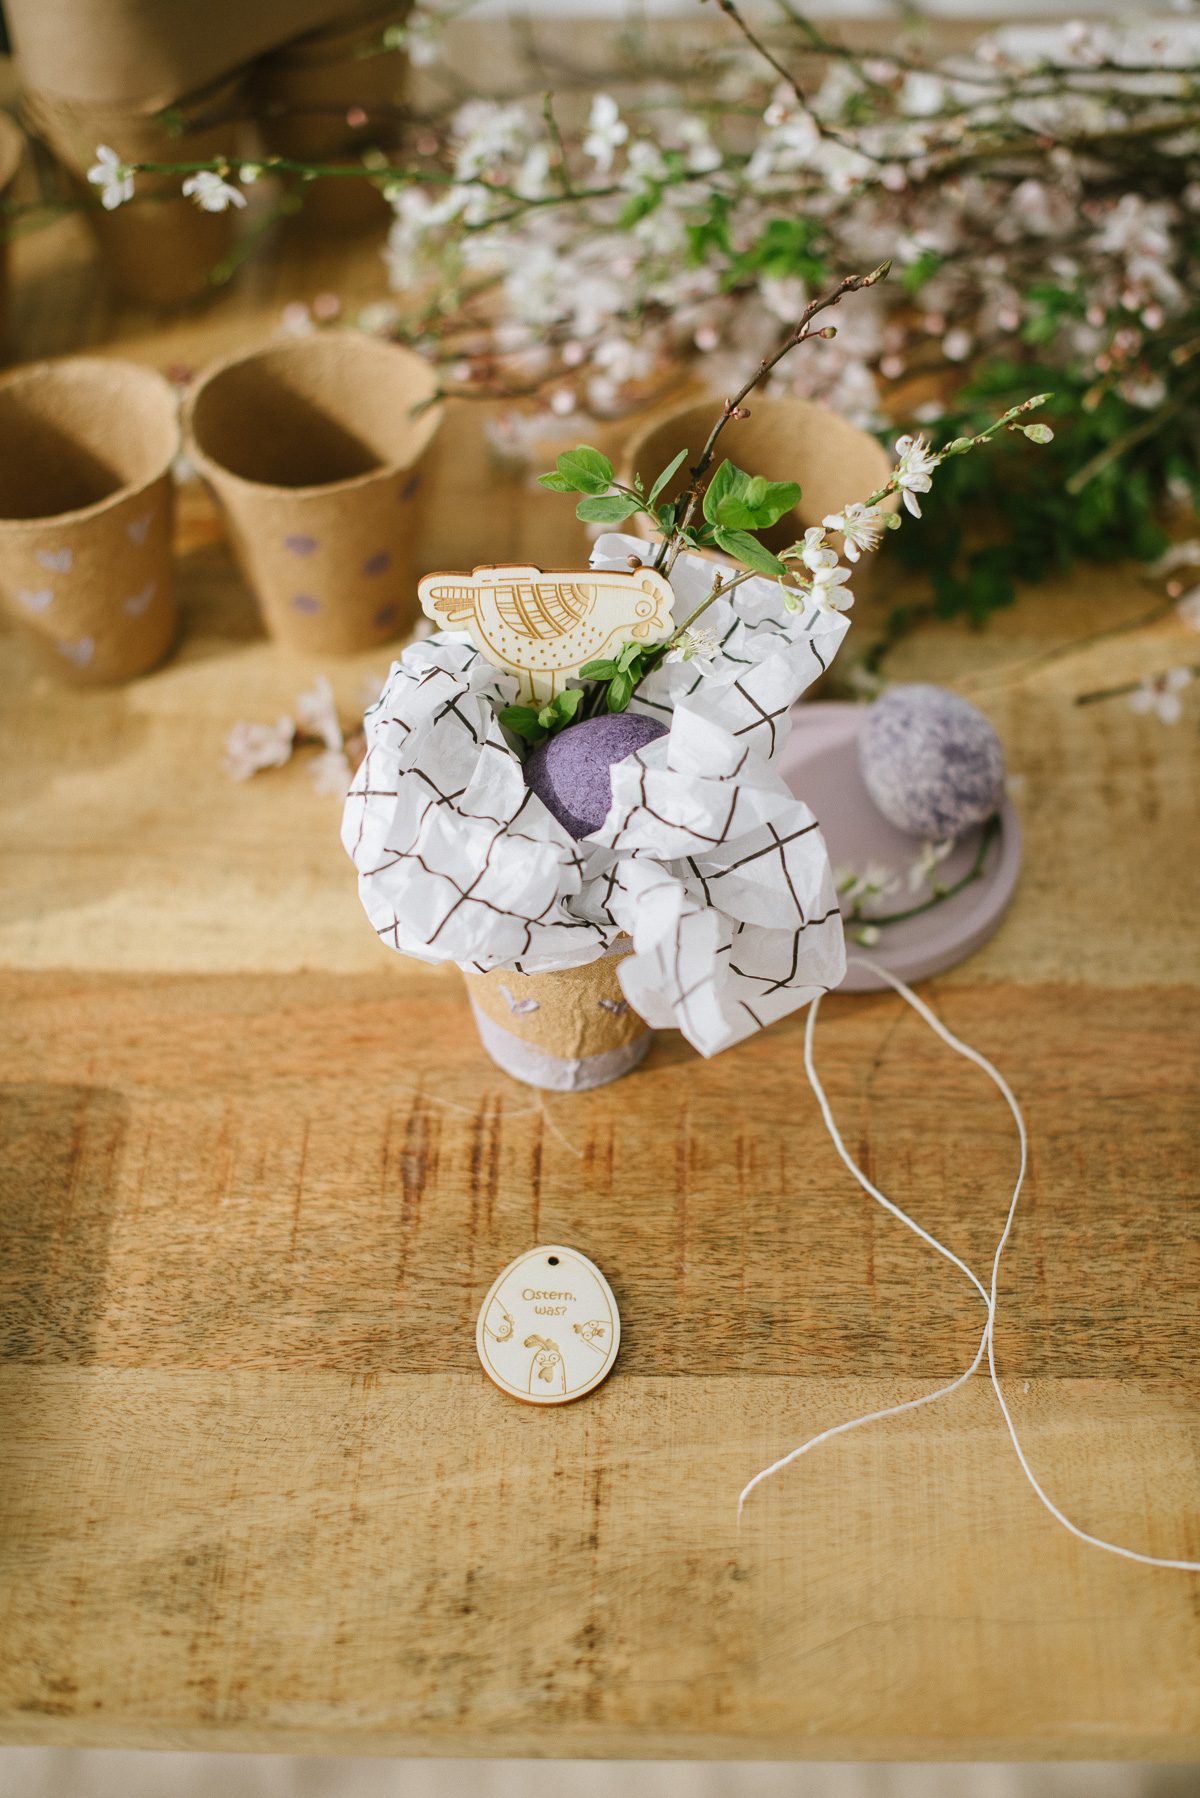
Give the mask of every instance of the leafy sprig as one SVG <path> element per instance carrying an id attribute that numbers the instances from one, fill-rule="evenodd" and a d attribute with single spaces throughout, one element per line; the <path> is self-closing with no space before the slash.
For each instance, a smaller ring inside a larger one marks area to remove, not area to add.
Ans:
<path id="1" fill-rule="evenodd" d="M 576 517 L 587 523 L 618 524 L 639 513 L 647 515 L 656 528 L 669 529 L 674 522 L 671 507 L 657 505 L 660 495 L 685 459 L 688 451 L 682 449 L 658 476 L 647 493 L 640 476 L 635 474 L 632 487 L 616 481 L 611 460 L 600 451 L 588 445 L 581 445 L 557 456 L 556 469 L 538 477 L 539 484 L 552 491 L 585 495 L 576 506 Z"/>
<path id="2" fill-rule="evenodd" d="M 565 688 L 543 707 L 515 704 L 502 708 L 499 714 L 501 723 L 531 746 L 537 746 L 574 721 L 586 696 L 582 688 Z"/>
<path id="3" fill-rule="evenodd" d="M 588 715 L 596 715 L 602 710 L 617 714 L 627 710 L 634 691 L 642 679 L 661 660 L 665 645 L 647 645 L 628 640 L 614 658 L 601 658 L 586 664 L 580 671 L 582 677 L 600 683 L 596 691 L 596 699 Z"/>

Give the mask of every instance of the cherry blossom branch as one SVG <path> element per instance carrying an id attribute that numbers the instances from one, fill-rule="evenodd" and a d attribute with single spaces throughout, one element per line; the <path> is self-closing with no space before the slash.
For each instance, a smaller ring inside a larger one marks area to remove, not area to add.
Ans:
<path id="1" fill-rule="evenodd" d="M 845 276 L 830 293 L 813 301 L 805 308 L 796 325 L 777 349 L 763 361 L 732 398 L 726 400 L 697 461 L 689 470 L 691 479 L 681 498 L 674 532 L 670 540 L 663 572 L 668 576 L 685 542 L 685 534 L 693 519 L 699 501 L 702 481 L 713 461 L 716 446 L 722 432 L 733 419 L 749 416 L 743 409 L 743 401 L 793 349 L 812 336 L 834 336 L 832 327 L 816 333 L 809 330 L 812 321 L 823 312 L 837 306 L 848 294 L 869 288 L 886 278 L 891 266 L 889 259 L 868 274 Z"/>

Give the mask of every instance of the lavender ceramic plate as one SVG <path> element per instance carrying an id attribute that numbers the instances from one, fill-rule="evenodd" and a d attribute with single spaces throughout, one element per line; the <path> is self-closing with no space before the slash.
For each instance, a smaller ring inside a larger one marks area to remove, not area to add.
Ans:
<path id="1" fill-rule="evenodd" d="M 858 768 L 857 736 L 867 708 L 858 705 L 817 702 L 796 707 L 790 738 L 776 765 L 786 782 L 819 818 L 833 865 L 861 869 L 873 861 L 901 871 L 910 867 L 921 845 L 886 821 L 869 797 Z M 885 928 L 877 945 L 865 952 L 907 982 L 922 980 L 961 962 L 995 934 L 1015 889 L 1021 862 L 1020 827 L 1014 807 L 1007 799 L 1001 810 L 1002 832 L 990 849 L 982 877 L 960 893 L 917 918 Z M 965 835 L 938 870 L 941 883 L 951 886 L 975 861 L 980 835 L 978 828 Z M 850 967 L 841 991 L 876 991 L 887 984 L 864 968 Z M 888 909 L 901 909 L 926 895 L 901 890 L 887 900 Z"/>

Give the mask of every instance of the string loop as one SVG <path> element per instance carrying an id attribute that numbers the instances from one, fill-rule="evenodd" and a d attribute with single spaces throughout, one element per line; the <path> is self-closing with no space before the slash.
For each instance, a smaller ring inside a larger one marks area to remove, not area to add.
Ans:
<path id="1" fill-rule="evenodd" d="M 997 1373 L 995 1347 L 998 1278 L 1002 1257 L 1010 1236 L 1027 1169 L 1028 1157 L 1027 1132 L 1021 1109 L 1007 1081 L 986 1057 L 954 1035 L 930 1008 L 903 981 L 869 957 L 854 956 L 847 965 L 868 968 L 905 1000 L 947 1046 L 982 1070 L 1001 1093 L 1014 1120 L 1019 1142 L 1018 1168 L 1003 1228 L 994 1253 L 988 1285 L 958 1256 L 876 1187 L 847 1151 L 815 1067 L 813 1047 L 820 997 L 809 1005 L 804 1038 L 804 1067 L 824 1122 L 838 1155 L 868 1196 L 967 1277 L 984 1301 L 986 1316 L 979 1346 L 969 1366 L 952 1381 L 932 1392 L 844 1421 L 819 1433 L 753 1476 L 739 1495 L 737 1512 L 740 1523 L 745 1503 L 755 1488 L 824 1442 L 871 1423 L 928 1405 L 950 1395 L 971 1379 L 986 1355 L 990 1380 L 1021 1469 L 1040 1502 L 1055 1520 L 1083 1543 L 1144 1565 L 1200 1573 L 1200 1562 L 1149 1555 L 1103 1539 L 1077 1526 L 1049 1497 L 1033 1471 L 1022 1446 Z"/>

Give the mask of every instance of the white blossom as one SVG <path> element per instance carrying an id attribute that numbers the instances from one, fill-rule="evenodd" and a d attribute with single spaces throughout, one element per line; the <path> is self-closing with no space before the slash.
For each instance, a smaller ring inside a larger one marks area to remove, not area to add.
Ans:
<path id="1" fill-rule="evenodd" d="M 1191 630 L 1200 632 L 1200 586 L 1196 586 L 1178 600 L 1175 609 L 1177 617 Z"/>
<path id="2" fill-rule="evenodd" d="M 949 838 L 941 841 L 925 843 L 908 871 L 907 882 L 910 892 L 916 892 L 925 886 L 935 893 L 939 890 L 932 877 L 935 871 L 955 848 L 955 838 Z"/>
<path id="3" fill-rule="evenodd" d="M 905 508 L 915 517 L 922 517 L 920 505 L 916 495 L 930 491 L 932 474 L 942 458 L 933 453 L 927 440 L 921 436 L 904 435 L 896 441 L 895 448 L 899 459 L 893 474 Z"/>
<path id="4" fill-rule="evenodd" d="M 328 748 L 310 763 L 309 773 L 316 791 L 340 799 L 345 798 L 353 776 L 353 770 L 345 753 L 341 748 Z"/>
<path id="5" fill-rule="evenodd" d="M 848 867 L 835 868 L 834 879 L 839 898 L 856 906 L 885 897 L 896 891 L 900 882 L 895 870 L 883 863 L 871 861 L 861 871 Z"/>
<path id="6" fill-rule="evenodd" d="M 274 726 L 243 721 L 234 725 L 227 736 L 223 766 L 230 779 L 244 782 L 260 770 L 284 765 L 292 755 L 296 727 L 290 717 L 281 717 Z"/>
<path id="7" fill-rule="evenodd" d="M 1182 714 L 1181 694 L 1193 681 L 1193 671 L 1187 667 L 1176 667 L 1156 676 L 1144 678 L 1130 695 L 1128 701 L 1130 709 L 1138 714 L 1152 714 L 1165 724 L 1177 724 Z"/>
<path id="8" fill-rule="evenodd" d="M 828 515 L 822 520 L 823 528 L 843 534 L 846 558 L 856 563 L 863 551 L 872 551 L 878 546 L 886 526 L 886 514 L 881 506 L 855 501 L 844 506 L 841 512 Z"/>
<path id="9" fill-rule="evenodd" d="M 95 152 L 97 161 L 88 171 L 87 180 L 98 188 L 101 205 L 109 211 L 134 198 L 134 171 L 120 159 L 115 151 L 106 145 L 99 145 Z"/>
<path id="10" fill-rule="evenodd" d="M 319 676 L 312 688 L 300 694 L 296 701 L 296 721 L 307 731 L 321 739 L 327 750 L 341 750 L 345 741 L 338 718 L 332 685 L 327 677 Z"/>
<path id="11" fill-rule="evenodd" d="M 692 626 L 680 636 L 678 643 L 666 656 L 666 662 L 694 663 L 697 672 L 705 673 L 719 650 L 718 638 L 714 630 L 701 626 Z"/>
<path id="12" fill-rule="evenodd" d="M 519 103 L 502 104 L 486 99 L 473 99 L 462 106 L 455 115 L 454 127 L 456 142 L 455 174 L 460 183 L 473 180 L 523 150 L 528 140 L 531 122 L 525 108 Z"/>
<path id="13" fill-rule="evenodd" d="M 592 159 L 600 173 L 606 173 L 612 168 L 616 151 L 628 140 L 629 128 L 620 118 L 618 104 L 610 94 L 602 93 L 595 96 L 590 111 L 587 131 L 582 144 L 583 153 Z"/>
<path id="14" fill-rule="evenodd" d="M 182 184 L 182 192 L 185 197 L 193 198 L 198 207 L 205 212 L 214 213 L 225 212 L 231 205 L 239 209 L 246 205 L 246 197 L 239 187 L 233 186 L 213 170 L 201 170 L 187 177 Z"/>

